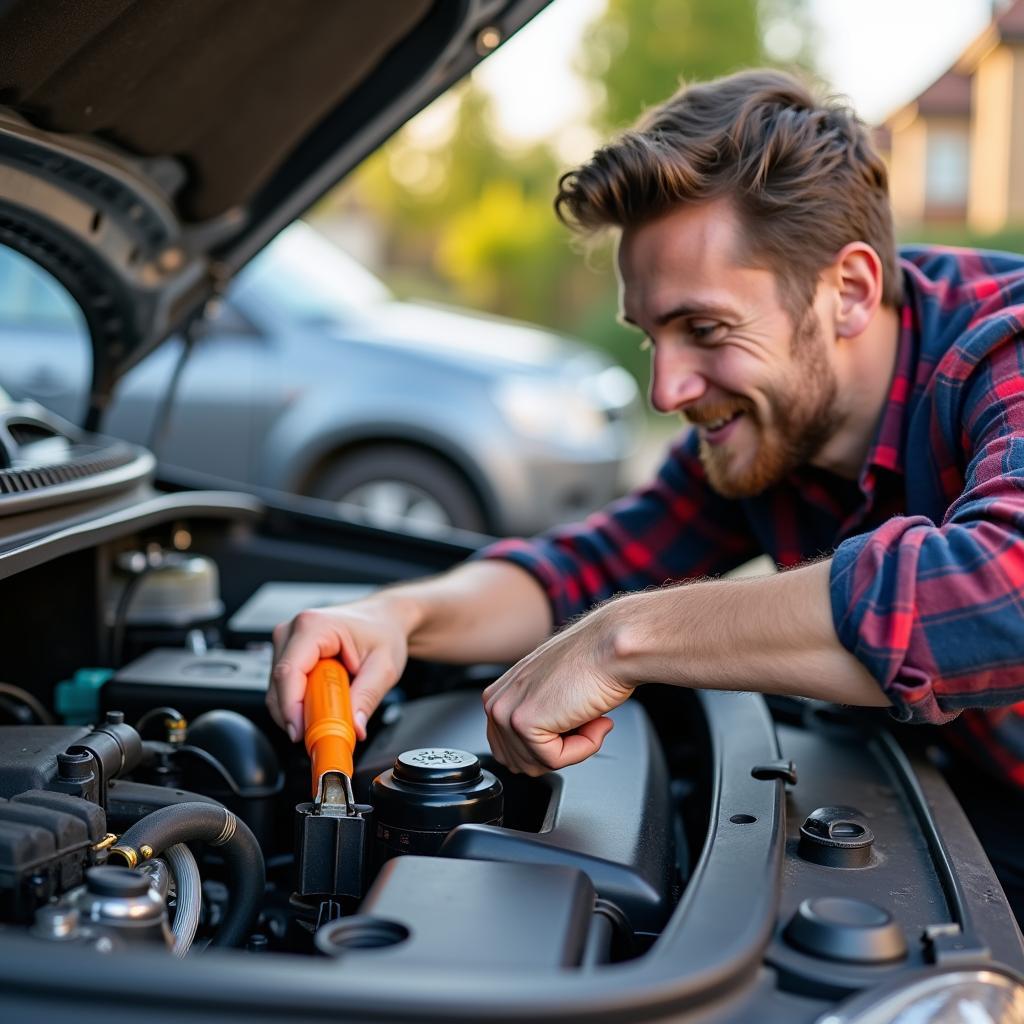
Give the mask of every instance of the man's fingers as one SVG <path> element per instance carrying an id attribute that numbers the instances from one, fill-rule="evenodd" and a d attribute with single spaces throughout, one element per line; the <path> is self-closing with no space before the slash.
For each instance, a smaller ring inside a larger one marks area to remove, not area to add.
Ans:
<path id="1" fill-rule="evenodd" d="M 537 738 L 525 740 L 529 751 L 528 755 L 534 763 L 542 766 L 547 770 L 557 770 L 581 762 L 598 751 L 614 724 L 610 718 L 603 716 L 585 723 L 568 733 L 562 734 L 541 733 Z"/>
<path id="2" fill-rule="evenodd" d="M 272 634 L 273 652 L 275 660 L 278 658 L 289 638 L 291 634 L 291 621 L 280 623 L 272 629 Z"/>
<path id="3" fill-rule="evenodd" d="M 550 770 L 548 766 L 537 759 L 534 753 L 519 734 L 513 728 L 503 732 L 502 739 L 514 770 L 533 776 L 544 774 Z"/>
<path id="4" fill-rule="evenodd" d="M 585 723 L 566 734 L 551 733 L 544 730 L 532 730 L 521 722 L 516 725 L 514 715 L 504 722 L 501 705 L 490 708 L 487 730 L 488 739 L 495 757 L 510 770 L 534 776 L 581 762 L 598 751 L 615 724 L 609 717 L 603 716 Z"/>
<path id="5" fill-rule="evenodd" d="M 293 742 L 301 738 L 304 731 L 303 699 L 308 675 L 318 661 L 324 658 L 339 657 L 351 674 L 357 673 L 360 666 L 359 654 L 354 641 L 348 630 L 331 621 L 330 617 L 321 610 L 309 610 L 301 613 L 289 623 L 279 625 L 273 630 L 274 662 L 267 699 L 267 707 L 275 721 L 287 731 Z"/>
<path id="6" fill-rule="evenodd" d="M 558 767 L 564 767 L 581 762 L 595 753 L 600 749 L 605 738 L 614 726 L 614 722 L 606 716 L 602 716 L 578 727 L 571 733 L 561 737 L 562 745 L 557 757 Z"/>
<path id="7" fill-rule="evenodd" d="M 287 660 L 280 660 L 274 667 L 271 674 L 271 683 L 267 698 L 267 706 L 275 722 L 285 730 L 294 743 L 303 735 L 304 724 L 302 699 L 305 691 L 307 672 L 296 666 L 294 662 Z"/>
<path id="8" fill-rule="evenodd" d="M 266 706 L 273 721 L 277 726 L 283 729 L 285 728 L 285 723 L 281 713 L 275 688 L 269 685 L 265 700 Z"/>
<path id="9" fill-rule="evenodd" d="M 495 683 L 491 699 L 485 704 L 488 718 L 487 727 L 488 739 L 495 757 L 511 771 L 534 776 L 545 774 L 554 767 L 538 757 L 536 752 L 525 738 L 522 709 L 512 706 L 510 701 L 500 699 L 501 688 Z M 557 733 L 553 738 L 558 740 Z"/>
<path id="10" fill-rule="evenodd" d="M 508 726 L 505 739 L 507 745 L 520 765 L 520 770 L 529 775 L 538 776 L 562 766 L 557 763 L 556 753 L 560 746 L 560 735 L 547 729 L 539 729 L 531 723 L 532 715 L 520 706 L 513 709 L 508 719 Z"/>
<path id="11" fill-rule="evenodd" d="M 293 633 L 272 671 L 271 682 L 279 706 L 282 723 L 293 742 L 301 738 L 304 732 L 303 698 L 309 673 L 321 658 L 331 657 L 338 653 L 336 636 L 332 645 L 328 637 L 314 639 L 301 637 Z"/>
<path id="12" fill-rule="evenodd" d="M 283 730 L 287 730 L 287 723 L 281 709 L 277 686 L 274 675 L 275 670 L 291 632 L 291 622 L 278 624 L 272 631 L 273 653 L 272 669 L 265 701 L 268 710 L 274 723 Z"/>
<path id="13" fill-rule="evenodd" d="M 509 762 L 509 757 L 501 738 L 501 733 L 492 719 L 488 717 L 486 728 L 488 743 L 495 758 L 503 765 L 511 770 L 515 770 Z"/>
<path id="14" fill-rule="evenodd" d="M 351 706 L 358 739 L 361 741 L 366 739 L 366 724 L 379 705 L 385 694 L 395 685 L 402 671 L 402 666 L 396 666 L 386 650 L 379 648 L 369 654 L 352 681 L 351 694 Z"/>
<path id="15" fill-rule="evenodd" d="M 518 741 L 514 730 L 510 722 L 507 706 L 493 697 L 486 705 L 488 740 L 495 757 L 512 772 L 527 772 L 531 759 Z"/>

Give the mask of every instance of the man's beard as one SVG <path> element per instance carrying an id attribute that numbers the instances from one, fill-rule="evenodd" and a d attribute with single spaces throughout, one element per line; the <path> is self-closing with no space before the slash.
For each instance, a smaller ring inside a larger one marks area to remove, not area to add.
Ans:
<path id="1" fill-rule="evenodd" d="M 791 378 L 786 392 L 774 391 L 766 394 L 770 410 L 770 424 L 760 423 L 757 411 L 750 401 L 739 398 L 733 409 L 742 409 L 756 433 L 757 450 L 749 463 L 739 468 L 746 451 L 730 451 L 729 442 L 714 446 L 700 437 L 700 455 L 710 486 L 721 495 L 732 499 L 753 497 L 782 480 L 799 467 L 808 463 L 821 449 L 838 427 L 841 418 L 836 403 L 838 387 L 834 372 L 827 359 L 826 344 L 813 308 L 807 312 L 791 338 Z"/>

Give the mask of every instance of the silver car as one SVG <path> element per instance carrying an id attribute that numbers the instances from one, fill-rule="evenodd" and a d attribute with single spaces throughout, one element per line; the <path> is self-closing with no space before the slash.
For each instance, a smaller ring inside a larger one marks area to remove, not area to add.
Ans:
<path id="1" fill-rule="evenodd" d="M 235 280 L 220 307 L 183 355 L 184 339 L 172 337 L 122 379 L 102 424 L 105 432 L 155 448 L 165 474 L 186 473 L 329 499 L 386 525 L 428 530 L 450 526 L 487 533 L 530 533 L 580 516 L 616 495 L 622 464 L 633 448 L 640 399 L 632 376 L 602 356 L 539 327 L 438 306 L 395 301 L 381 281 L 308 225 L 298 221 L 280 234 Z M 21 255 L 0 248 L 0 383 L 14 398 L 30 398 L 79 423 L 84 415 L 91 360 L 86 327 L 69 296 Z"/>

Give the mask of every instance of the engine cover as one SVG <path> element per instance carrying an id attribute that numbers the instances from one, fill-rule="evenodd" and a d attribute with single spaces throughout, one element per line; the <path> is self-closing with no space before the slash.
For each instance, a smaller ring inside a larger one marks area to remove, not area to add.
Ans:
<path id="1" fill-rule="evenodd" d="M 506 789 L 506 825 L 466 824 L 453 829 L 441 850 L 443 856 L 475 860 L 561 865 L 580 869 L 590 878 L 599 896 L 616 904 L 627 916 L 634 930 L 652 932 L 661 928 L 671 912 L 676 859 L 668 774 L 662 752 L 643 707 L 632 701 L 610 713 L 616 724 L 597 756 L 548 776 L 533 788 L 510 779 Z M 419 747 L 450 747 L 475 753 L 492 771 L 503 771 L 492 758 L 486 736 L 486 718 L 477 693 L 458 692 L 427 697 L 402 706 L 395 721 L 378 735 L 360 758 L 355 781 L 357 798 L 367 803 L 371 779 L 390 768 L 400 752 Z M 537 829 L 522 828 L 534 815 L 526 802 L 545 802 Z"/>

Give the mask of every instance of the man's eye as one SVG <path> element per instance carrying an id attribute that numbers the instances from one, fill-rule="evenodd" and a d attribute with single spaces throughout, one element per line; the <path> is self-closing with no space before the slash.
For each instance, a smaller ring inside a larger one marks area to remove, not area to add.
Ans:
<path id="1" fill-rule="evenodd" d="M 715 322 L 716 323 L 691 323 L 689 326 L 689 331 L 694 340 L 698 342 L 710 342 L 716 340 L 723 328 L 723 324 Z"/>

